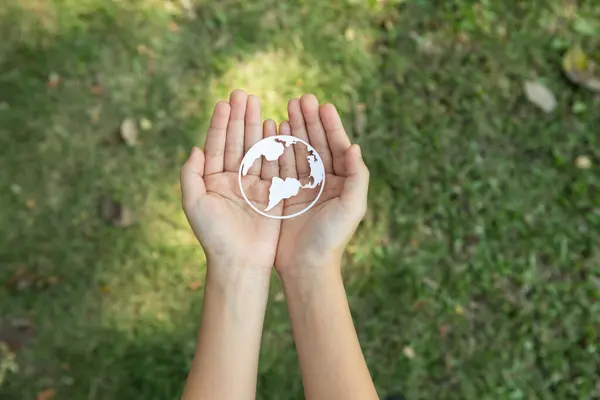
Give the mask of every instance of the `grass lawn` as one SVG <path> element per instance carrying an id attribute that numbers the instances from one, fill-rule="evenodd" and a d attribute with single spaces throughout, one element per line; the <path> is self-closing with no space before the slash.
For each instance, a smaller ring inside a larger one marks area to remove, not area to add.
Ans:
<path id="1" fill-rule="evenodd" d="M 600 399 L 600 95 L 570 83 L 561 72 L 562 55 L 577 42 L 591 55 L 600 54 L 600 3 L 593 0 L 458 0 L 454 1 L 332 0 L 196 0 L 189 10 L 174 0 L 9 0 L 0 7 L 0 338 L 9 344 L 0 349 L 0 398 L 90 400 L 173 399 L 180 395 L 193 352 L 202 299 L 203 255 L 180 209 L 178 171 L 192 145 L 202 143 L 212 105 L 238 86 L 262 97 L 264 118 L 284 119 L 287 99 L 309 92 L 340 107 L 348 131 L 361 146 L 371 171 L 370 210 L 346 254 L 345 277 L 354 319 L 371 372 L 381 395 L 400 391 L 409 399 Z M 273 275 L 260 359 L 258 399 L 302 399 L 300 373 L 280 284 Z M 524 97 L 523 82 L 540 81 L 555 94 L 559 106 L 547 114 Z M 109 197 L 134 214 L 134 220 L 110 224 L 99 208 L 100 199 Z M 140 126 L 136 146 L 127 146 L 117 136 L 123 119 L 131 118 Z"/>

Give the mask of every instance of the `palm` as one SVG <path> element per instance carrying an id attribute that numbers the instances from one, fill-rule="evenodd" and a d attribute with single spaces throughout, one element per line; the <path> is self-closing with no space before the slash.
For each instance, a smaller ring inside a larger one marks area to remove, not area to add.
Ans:
<path id="1" fill-rule="evenodd" d="M 284 269 L 303 261 L 302 257 L 311 252 L 322 254 L 336 244 L 336 226 L 334 222 L 340 209 L 340 196 L 343 190 L 345 178 L 331 174 L 326 174 L 326 187 L 316 204 L 305 213 L 295 218 L 287 219 L 282 222 L 280 236 L 277 251 L 276 265 L 280 268 Z M 314 198 L 314 191 L 300 192 L 300 194 L 284 204 L 283 215 L 290 215 L 298 212 L 308 207 Z"/>
<path id="2" fill-rule="evenodd" d="M 279 232 L 279 221 L 265 218 L 248 207 L 239 190 L 237 173 L 229 172 L 223 172 L 205 177 L 206 195 L 202 199 L 197 207 L 199 220 L 205 225 L 197 234 L 205 247 L 209 249 L 222 249 L 240 260 L 250 254 L 257 254 L 265 258 L 265 264 L 271 264 L 274 257 L 277 239 Z M 250 200 L 258 204 L 267 205 L 269 181 L 263 180 L 259 177 L 253 175 L 243 177 L 244 189 Z"/>
<path id="3" fill-rule="evenodd" d="M 279 271 L 307 263 L 310 258 L 340 254 L 366 210 L 366 195 L 368 172 L 356 147 L 353 151 L 335 107 L 330 105 L 320 108 L 315 96 L 303 96 L 302 100 L 293 99 L 289 105 L 290 125 L 286 122 L 280 126 L 280 134 L 291 134 L 311 144 L 320 154 L 325 168 L 326 176 L 322 194 L 317 203 L 305 213 L 283 221 L 262 216 L 247 205 L 238 184 L 238 172 L 244 153 L 260 140 L 277 134 L 274 121 L 266 121 L 261 129 L 260 103 L 255 96 L 248 96 L 242 91 L 233 91 L 229 103 L 219 102 L 215 107 L 203 152 L 196 148 L 182 169 L 181 178 L 184 210 L 193 229 L 209 258 L 214 256 L 231 263 L 250 264 L 267 271 L 274 264 Z M 270 186 L 274 177 L 294 177 L 305 183 L 309 176 L 308 154 L 306 148 L 286 152 L 276 161 L 269 161 L 263 158 L 252 165 L 241 181 L 249 201 L 264 209 L 268 203 Z M 302 189 L 297 195 L 281 203 L 269 212 L 274 217 L 295 214 L 311 204 L 318 189 Z"/>
<path id="4" fill-rule="evenodd" d="M 263 130 L 261 126 L 260 104 L 257 96 L 249 96 L 241 90 L 236 90 L 231 94 L 229 103 L 221 102 L 216 105 L 203 151 L 196 148 L 182 169 L 181 178 L 184 210 L 192 228 L 204 248 L 207 258 L 215 257 L 228 263 L 251 264 L 253 268 L 270 269 L 273 265 L 281 221 L 265 218 L 247 206 L 238 185 L 238 169 L 242 160 L 243 153 L 265 136 L 276 136 L 276 124 L 272 121 L 265 121 Z M 272 163 L 257 161 L 242 181 L 244 191 L 250 200 L 258 204 L 267 204 L 269 183 L 276 172 Z M 273 213 L 281 213 L 281 207 L 273 209 Z"/>
<path id="5" fill-rule="evenodd" d="M 303 214 L 282 222 L 275 263 L 278 272 L 296 269 L 327 257 L 340 255 L 361 218 L 366 206 L 366 184 L 368 180 L 368 172 L 361 159 L 362 168 L 358 166 L 354 152 L 350 151 L 351 146 L 350 141 L 344 130 L 339 115 L 332 105 L 320 107 L 315 96 L 307 95 L 300 100 L 294 99 L 289 102 L 288 109 L 290 123 L 283 123 L 280 127 L 280 134 L 291 134 L 309 143 L 319 152 L 325 168 L 326 176 L 323 191 L 316 204 Z M 298 178 L 302 181 L 308 177 L 310 172 L 307 168 L 306 151 L 294 149 L 294 156 L 286 156 L 280 160 L 280 172 L 283 178 L 288 177 Z M 285 201 L 283 215 L 291 215 L 306 209 L 315 198 L 317 188 L 312 190 L 302 190 L 296 196 Z"/>

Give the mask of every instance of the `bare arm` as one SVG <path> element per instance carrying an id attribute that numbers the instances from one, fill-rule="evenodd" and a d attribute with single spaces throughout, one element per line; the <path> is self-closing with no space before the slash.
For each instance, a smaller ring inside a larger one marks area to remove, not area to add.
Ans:
<path id="1" fill-rule="evenodd" d="M 292 322 L 293 333 L 300 361 L 306 398 L 310 400 L 369 400 L 378 398 L 361 350 L 351 316 L 341 276 L 340 261 L 345 248 L 366 211 L 369 174 L 359 147 L 351 144 L 335 107 L 331 104 L 319 106 L 317 99 L 311 95 L 305 95 L 300 100 L 292 99 L 288 105 L 289 123 L 285 122 L 280 125 L 280 134 L 289 134 L 310 142 L 318 151 L 323 161 L 326 177 L 326 188 L 314 207 L 298 217 L 283 221 L 279 240 L 275 265 L 283 284 Z M 293 177 L 302 177 L 306 172 L 302 153 L 296 152 L 280 159 L 280 170 Z M 304 190 L 295 201 L 285 201 L 284 214 L 301 209 L 314 200 L 314 194 Z"/>
<path id="2" fill-rule="evenodd" d="M 269 274 L 256 274 L 243 268 L 240 273 L 228 282 L 224 283 L 208 274 L 204 298 L 202 315 L 197 347 L 191 370 L 188 377 L 183 399 L 188 400 L 215 399 L 255 399 L 258 359 L 263 321 L 268 296 Z"/>
<path id="3" fill-rule="evenodd" d="M 293 334 L 300 361 L 306 399 L 355 399 L 366 400 L 378 398 L 361 350 L 351 316 L 338 265 L 321 266 L 322 269 L 335 272 L 315 276 L 306 281 L 292 279 L 283 283 L 293 327 Z"/>
<path id="4" fill-rule="evenodd" d="M 270 274 L 272 269 L 280 227 L 280 221 L 263 217 L 248 207 L 238 190 L 238 170 L 245 148 L 253 145 L 265 135 L 275 135 L 276 129 L 275 121 L 269 121 L 261 128 L 260 102 L 257 97 L 236 89 L 227 102 L 219 102 L 215 107 L 203 150 L 195 148 L 181 171 L 181 182 L 183 207 L 188 220 L 206 254 L 208 262 L 202 315 L 196 351 L 183 395 L 183 400 L 243 400 L 255 398 L 260 340 L 267 300 Z M 259 159 L 242 181 L 245 188 L 264 186 L 270 182 L 272 171 L 263 170 Z M 268 192 L 261 191 L 256 194 L 256 201 L 261 204 L 268 203 Z M 281 206 L 272 211 L 281 213 Z"/>

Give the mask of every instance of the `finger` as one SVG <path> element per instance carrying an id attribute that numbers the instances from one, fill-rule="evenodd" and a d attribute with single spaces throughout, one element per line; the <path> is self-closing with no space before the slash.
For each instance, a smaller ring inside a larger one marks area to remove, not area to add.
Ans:
<path id="1" fill-rule="evenodd" d="M 288 113 L 291 130 L 292 135 L 305 141 L 308 143 L 310 142 L 306 129 L 305 122 L 299 99 L 292 99 L 288 104 Z M 295 145 L 294 148 L 297 174 L 299 178 L 308 177 L 310 171 L 307 159 L 309 155 L 308 149 L 302 145 Z"/>
<path id="2" fill-rule="evenodd" d="M 261 157 L 262 161 L 261 178 L 263 180 L 270 180 L 274 177 L 279 175 L 279 167 L 278 160 L 270 161 L 265 158 L 266 157 Z M 265 138 L 275 136 L 277 135 L 277 126 L 274 120 L 265 120 L 263 127 L 263 135 Z"/>
<path id="3" fill-rule="evenodd" d="M 231 106 L 231 110 L 227 130 L 224 161 L 224 171 L 237 172 L 242 160 L 244 148 L 244 125 L 248 95 L 242 90 L 238 89 L 231 93 L 229 102 Z"/>
<path id="4" fill-rule="evenodd" d="M 182 203 L 185 209 L 192 208 L 206 192 L 203 178 L 205 165 L 205 160 L 204 153 L 198 147 L 193 147 L 190 157 L 183 166 L 180 173 L 180 182 L 182 194 Z"/>
<path id="5" fill-rule="evenodd" d="M 346 209 L 356 213 L 356 216 L 362 217 L 366 211 L 367 203 L 367 197 L 369 177 L 369 172 L 367 167 L 363 160 L 360 147 L 356 144 L 349 147 L 345 153 L 346 168 L 347 176 L 340 198 Z"/>
<path id="6" fill-rule="evenodd" d="M 341 176 L 346 176 L 345 153 L 351 145 L 351 142 L 344 128 L 338 112 L 335 106 L 331 104 L 326 104 L 320 107 L 320 118 L 323 124 L 326 134 L 333 160 L 333 169 L 336 175 Z"/>
<path id="7" fill-rule="evenodd" d="M 302 111 L 311 145 L 319 154 L 322 160 L 327 173 L 333 173 L 333 168 L 332 157 L 324 128 L 319 115 L 319 104 L 317 98 L 311 94 L 303 95 L 300 101 Z"/>
<path id="8" fill-rule="evenodd" d="M 298 179 L 294 150 L 292 146 L 284 150 L 284 154 L 279 158 L 279 173 L 281 178 L 284 179 L 289 177 Z M 279 127 L 279 135 L 291 135 L 291 130 L 290 125 L 288 121 L 283 121 Z"/>
<path id="9" fill-rule="evenodd" d="M 224 165 L 224 157 L 226 138 L 226 131 L 230 114 L 230 105 L 226 102 L 218 102 L 215 106 L 208 131 L 205 141 L 205 159 L 204 174 L 209 175 L 223 171 Z"/>
<path id="10" fill-rule="evenodd" d="M 258 97 L 254 95 L 249 95 L 247 99 L 245 118 L 244 152 L 246 152 L 255 144 L 262 139 L 263 131 L 262 129 L 261 118 L 260 102 Z M 248 174 L 259 176 L 261 173 L 261 163 L 259 159 L 259 162 L 255 162 L 248 171 Z"/>

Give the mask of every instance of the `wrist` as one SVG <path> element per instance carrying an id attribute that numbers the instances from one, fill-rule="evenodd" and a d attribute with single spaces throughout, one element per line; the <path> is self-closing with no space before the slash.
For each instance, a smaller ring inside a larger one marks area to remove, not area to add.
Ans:
<path id="1" fill-rule="evenodd" d="M 342 280 L 341 269 L 341 256 L 333 255 L 328 257 L 304 259 L 303 261 L 276 270 L 284 287 L 285 288 L 299 287 L 306 288 L 330 284 Z"/>
<path id="2" fill-rule="evenodd" d="M 265 268 L 243 262 L 238 262 L 230 261 L 226 262 L 220 261 L 212 261 L 210 258 L 207 262 L 206 285 L 215 286 L 227 291 L 263 291 L 268 292 L 270 277 L 270 268 Z"/>

